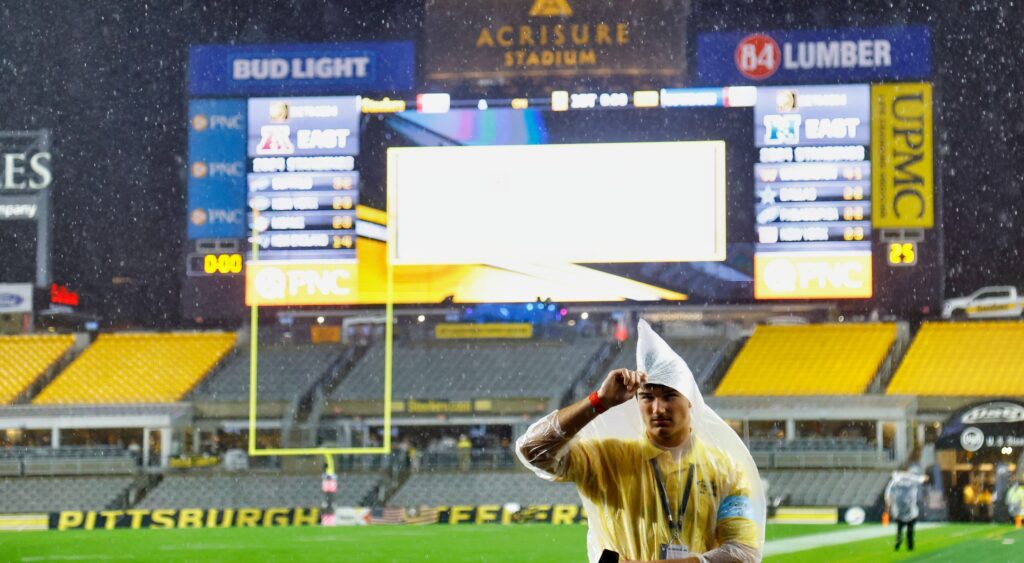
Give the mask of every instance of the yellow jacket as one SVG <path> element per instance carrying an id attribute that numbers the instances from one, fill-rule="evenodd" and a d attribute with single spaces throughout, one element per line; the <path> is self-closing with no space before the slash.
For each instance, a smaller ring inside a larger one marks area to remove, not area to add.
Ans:
<path id="1" fill-rule="evenodd" d="M 689 469 L 692 463 L 694 474 L 690 496 L 684 516 L 680 540 L 693 553 L 703 553 L 727 542 L 736 542 L 759 550 L 759 529 L 752 519 L 749 487 L 745 477 L 727 454 L 694 438 L 676 463 L 670 451 L 660 449 L 645 438 L 638 440 L 603 439 L 599 440 L 582 440 L 572 445 L 559 480 L 575 482 L 581 494 L 597 505 L 597 514 L 588 514 L 591 526 L 598 525 L 606 548 L 617 552 L 625 559 L 658 560 L 660 544 L 672 542 L 670 527 L 660 500 L 658 486 L 649 460 L 656 459 L 666 490 L 673 519 L 677 518 Z"/>

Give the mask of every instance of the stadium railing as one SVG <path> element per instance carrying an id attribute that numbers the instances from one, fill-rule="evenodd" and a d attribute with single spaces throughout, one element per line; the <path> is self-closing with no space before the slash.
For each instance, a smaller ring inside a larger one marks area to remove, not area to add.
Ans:
<path id="1" fill-rule="evenodd" d="M 756 464 L 761 468 L 894 468 L 897 464 L 892 450 L 886 449 L 881 452 L 873 451 L 751 451 Z"/>
<path id="2" fill-rule="evenodd" d="M 13 447 L 0 451 L 0 474 L 8 476 L 44 476 L 121 474 L 132 473 L 138 470 L 137 462 L 126 449 L 106 446 L 66 446 L 61 448 L 38 447 Z"/>
<path id="3" fill-rule="evenodd" d="M 464 465 L 463 460 L 458 451 L 424 452 L 415 461 L 403 456 L 396 449 L 390 456 L 370 455 L 341 456 L 336 466 L 339 471 L 351 472 L 380 470 L 397 471 L 407 471 L 415 468 L 422 472 L 458 470 L 463 467 L 471 471 L 498 469 L 516 469 L 521 466 L 510 448 L 482 448 L 471 450 L 468 464 Z"/>

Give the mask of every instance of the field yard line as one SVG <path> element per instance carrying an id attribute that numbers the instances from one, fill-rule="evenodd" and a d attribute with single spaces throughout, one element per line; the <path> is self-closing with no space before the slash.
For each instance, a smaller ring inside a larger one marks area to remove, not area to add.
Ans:
<path id="1" fill-rule="evenodd" d="M 847 543 L 891 535 L 895 537 L 895 527 L 877 527 L 873 526 L 842 531 L 838 531 L 812 535 L 807 535 L 784 539 L 768 541 L 765 546 L 764 555 L 768 556 L 807 550 L 824 546 Z M 933 528 L 944 525 L 939 523 L 922 523 L 916 526 L 917 530 Z"/>
<path id="2" fill-rule="evenodd" d="M 44 555 L 42 556 L 28 556 L 22 557 L 19 561 L 26 563 L 53 561 L 102 561 L 122 559 L 134 559 L 135 557 L 131 555 L 110 556 L 104 555 Z"/>

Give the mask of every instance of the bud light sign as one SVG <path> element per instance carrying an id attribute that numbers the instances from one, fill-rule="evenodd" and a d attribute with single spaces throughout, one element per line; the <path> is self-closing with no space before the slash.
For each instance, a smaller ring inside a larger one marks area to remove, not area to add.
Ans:
<path id="1" fill-rule="evenodd" d="M 415 55 L 412 41 L 325 44 L 221 45 L 192 46 L 190 50 L 189 89 L 192 96 L 229 95 L 329 94 L 382 92 L 395 93 L 413 90 L 415 69 Z"/>
<path id="2" fill-rule="evenodd" d="M 888 80 L 928 79 L 932 72 L 930 30 L 925 26 L 907 26 L 860 29 L 773 32 L 705 33 L 698 36 L 698 82 L 706 84 L 775 83 L 795 84 L 800 83 L 857 82 Z"/>

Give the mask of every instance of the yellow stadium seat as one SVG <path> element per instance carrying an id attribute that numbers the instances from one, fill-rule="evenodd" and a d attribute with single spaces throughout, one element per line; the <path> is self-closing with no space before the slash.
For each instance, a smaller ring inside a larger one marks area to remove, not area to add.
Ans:
<path id="1" fill-rule="evenodd" d="M 840 324 L 793 326 L 759 326 L 740 352 L 716 391 L 718 396 L 779 395 L 854 395 L 864 393 L 877 373 L 896 338 L 896 325 L 892 323 L 874 323 L 870 324 Z"/>
<path id="2" fill-rule="evenodd" d="M 236 338 L 233 333 L 206 332 L 202 333 L 139 333 L 103 334 L 34 399 L 35 404 L 164 403 L 178 401 L 197 384 L 234 346 Z"/>
<path id="3" fill-rule="evenodd" d="M 923 324 L 887 389 L 888 395 L 951 396 L 1003 396 L 1024 395 L 1024 322 L 931 322 Z"/>
<path id="4" fill-rule="evenodd" d="M 22 393 L 48 368 L 65 355 L 74 343 L 74 335 L 18 335 L 16 336 L 0 336 L 0 404 L 10 404 Z"/>

